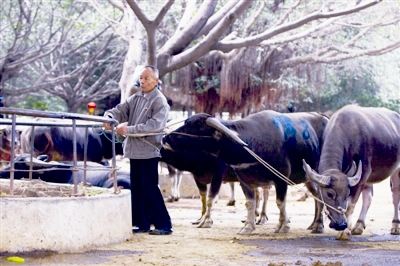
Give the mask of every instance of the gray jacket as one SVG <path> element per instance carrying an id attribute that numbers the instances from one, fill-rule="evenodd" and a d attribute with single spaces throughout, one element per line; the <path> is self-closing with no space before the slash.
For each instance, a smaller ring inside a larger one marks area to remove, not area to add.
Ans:
<path id="1" fill-rule="evenodd" d="M 139 91 L 130 97 L 124 102 L 119 104 L 115 107 L 105 112 L 104 116 L 116 119 L 120 123 L 128 122 L 128 133 L 131 134 L 143 133 L 164 127 L 167 121 L 168 115 L 170 108 L 164 95 L 157 88 L 145 95 L 142 91 Z M 146 159 L 158 157 L 161 157 L 159 150 L 161 148 L 162 132 L 161 134 L 142 137 L 128 137 L 125 139 L 124 152 L 124 157 L 132 159 Z"/>

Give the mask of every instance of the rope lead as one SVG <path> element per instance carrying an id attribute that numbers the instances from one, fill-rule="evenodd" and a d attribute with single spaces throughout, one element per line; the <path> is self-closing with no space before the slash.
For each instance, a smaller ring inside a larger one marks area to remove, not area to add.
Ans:
<path id="1" fill-rule="evenodd" d="M 336 208 L 326 203 L 313 195 L 307 191 L 300 187 L 291 180 L 282 174 L 266 162 L 256 154 L 250 149 L 248 147 L 244 146 L 243 148 L 247 150 L 251 155 L 263 165 L 278 177 L 284 181 L 288 184 L 293 186 L 301 191 L 306 193 L 308 195 L 324 205 L 324 206 L 328 207 L 337 212 L 341 214 L 345 214 L 343 213 L 347 210 L 341 209 Z"/>

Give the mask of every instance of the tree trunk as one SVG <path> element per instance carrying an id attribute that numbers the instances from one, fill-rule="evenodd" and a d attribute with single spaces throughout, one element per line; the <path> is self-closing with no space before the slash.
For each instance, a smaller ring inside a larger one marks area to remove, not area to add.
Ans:
<path id="1" fill-rule="evenodd" d="M 133 12 L 131 8 L 124 2 L 124 11 L 126 23 L 126 27 L 128 46 L 128 50 L 125 58 L 124 65 L 119 84 L 121 91 L 121 102 L 125 101 L 128 97 L 135 93 L 137 90 L 135 86 L 137 79 L 135 72 L 138 65 L 140 65 L 141 60 L 143 51 L 142 40 L 143 37 L 141 29 L 140 30 L 141 25 L 135 14 Z"/>

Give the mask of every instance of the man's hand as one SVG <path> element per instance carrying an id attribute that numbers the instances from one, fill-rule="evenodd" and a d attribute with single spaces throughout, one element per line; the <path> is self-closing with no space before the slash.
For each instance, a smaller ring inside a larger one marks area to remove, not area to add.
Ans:
<path id="1" fill-rule="evenodd" d="M 107 123 L 104 122 L 102 126 L 107 130 L 111 130 L 111 124 Z"/>
<path id="2" fill-rule="evenodd" d="M 125 123 L 119 124 L 116 128 L 116 133 L 121 135 L 125 135 L 128 134 L 128 129 L 126 121 Z"/>

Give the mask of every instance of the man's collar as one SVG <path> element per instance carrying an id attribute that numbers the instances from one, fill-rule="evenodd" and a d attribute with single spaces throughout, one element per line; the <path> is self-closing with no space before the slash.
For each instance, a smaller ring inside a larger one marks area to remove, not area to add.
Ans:
<path id="1" fill-rule="evenodd" d="M 147 93 L 143 93 L 140 89 L 139 94 L 140 95 L 145 98 L 148 99 L 149 99 L 154 95 L 157 93 L 157 88 L 156 86 L 153 90 Z"/>

